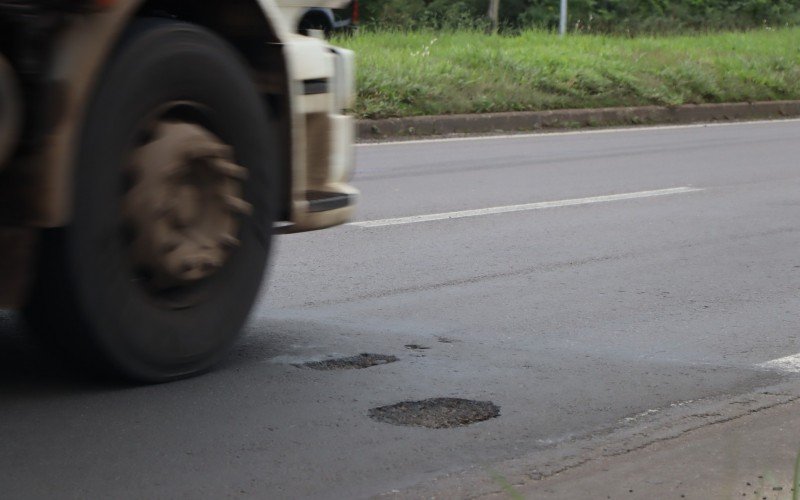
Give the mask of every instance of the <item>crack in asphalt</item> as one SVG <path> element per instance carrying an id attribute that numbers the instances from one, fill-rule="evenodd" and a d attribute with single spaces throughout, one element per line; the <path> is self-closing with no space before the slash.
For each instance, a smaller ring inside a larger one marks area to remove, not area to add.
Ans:
<path id="1" fill-rule="evenodd" d="M 667 252 L 707 246 L 727 241 L 738 241 L 800 232 L 798 227 L 785 226 L 769 230 L 732 235 L 695 242 L 689 242 L 678 245 L 655 249 L 646 249 L 572 260 L 532 266 L 521 269 L 487 274 L 423 285 L 404 287 L 357 295 L 345 298 L 314 301 L 310 301 L 294 306 L 285 306 L 286 309 L 330 306 L 375 299 L 380 299 L 412 293 L 433 291 L 451 287 L 477 284 L 486 281 L 523 276 L 536 273 L 548 272 L 586 265 L 611 262 L 648 255 L 652 255 Z"/>
<path id="2" fill-rule="evenodd" d="M 533 481 L 541 481 L 558 474 L 573 470 L 593 461 L 603 458 L 619 457 L 625 455 L 651 447 L 656 444 L 674 440 L 693 432 L 713 426 L 730 422 L 768 410 L 790 404 L 800 400 L 800 396 L 793 396 L 788 399 L 745 411 L 746 412 L 725 417 L 718 413 L 704 413 L 688 415 L 678 419 L 683 420 L 698 418 L 705 420 L 701 424 L 681 430 L 674 434 L 650 439 L 640 444 L 609 452 L 603 452 L 597 455 L 583 458 L 577 462 L 566 465 L 560 468 L 550 470 L 544 473 L 538 473 L 537 479 L 529 478 Z M 711 421 L 706 420 L 715 417 L 722 417 Z M 633 436 L 645 437 L 645 434 L 638 434 Z M 613 430 L 608 434 L 613 434 Z"/>
<path id="3" fill-rule="evenodd" d="M 432 291 L 450 287 L 475 284 L 485 281 L 511 277 L 522 276 L 539 272 L 544 272 L 596 263 L 619 260 L 636 256 L 635 252 L 614 255 L 610 255 L 550 264 L 539 265 L 513 271 L 494 273 L 447 281 L 425 285 L 406 287 L 359 295 L 346 298 L 307 302 L 295 307 L 301 308 L 336 305 L 366 300 L 385 298 L 410 293 Z"/>

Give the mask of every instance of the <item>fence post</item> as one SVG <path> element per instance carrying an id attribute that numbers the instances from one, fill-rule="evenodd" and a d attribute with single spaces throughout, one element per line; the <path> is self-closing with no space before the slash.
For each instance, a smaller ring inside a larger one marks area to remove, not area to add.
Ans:
<path id="1" fill-rule="evenodd" d="M 567 26 L 567 0 L 561 0 L 560 10 L 559 31 L 559 35 L 563 37 L 565 35 Z"/>

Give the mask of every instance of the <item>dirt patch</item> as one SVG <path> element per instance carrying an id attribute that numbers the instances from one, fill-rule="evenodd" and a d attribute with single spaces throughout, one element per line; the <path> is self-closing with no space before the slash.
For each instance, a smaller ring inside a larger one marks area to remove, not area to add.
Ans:
<path id="1" fill-rule="evenodd" d="M 318 361 L 308 362 L 298 366 L 319 370 L 361 369 L 378 365 L 382 365 L 398 361 L 397 356 L 389 355 L 363 353 L 355 356 L 329 359 Z"/>
<path id="2" fill-rule="evenodd" d="M 500 413 L 500 407 L 489 401 L 478 401 L 456 398 L 432 398 L 419 401 L 406 401 L 392 405 L 374 408 L 369 411 L 369 416 L 375 420 L 396 425 L 417 426 L 438 429 L 460 427 L 498 417 Z"/>

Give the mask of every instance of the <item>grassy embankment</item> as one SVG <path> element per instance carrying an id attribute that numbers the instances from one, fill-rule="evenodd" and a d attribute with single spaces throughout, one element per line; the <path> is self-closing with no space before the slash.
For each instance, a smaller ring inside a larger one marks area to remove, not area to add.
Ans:
<path id="1" fill-rule="evenodd" d="M 357 51 L 359 99 L 356 112 L 360 117 L 373 118 L 419 115 L 646 105 L 677 105 L 691 103 L 740 102 L 765 100 L 800 99 L 800 28 L 685 36 L 629 38 L 597 35 L 571 35 L 561 40 L 553 34 L 530 31 L 517 36 L 492 36 L 474 32 L 394 32 L 363 32 L 350 39 L 338 39 L 333 42 Z"/>

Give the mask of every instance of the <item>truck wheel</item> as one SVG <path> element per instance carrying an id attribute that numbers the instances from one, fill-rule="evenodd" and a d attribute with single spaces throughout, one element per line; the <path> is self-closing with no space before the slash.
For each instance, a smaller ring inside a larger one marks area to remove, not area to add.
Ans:
<path id="1" fill-rule="evenodd" d="M 330 38 L 334 28 L 332 18 L 329 18 L 324 9 L 311 9 L 306 13 L 298 24 L 298 32 L 304 35 L 308 35 L 310 30 L 318 30 L 323 31 L 325 38 Z M 333 15 L 331 11 L 330 16 Z"/>
<path id="2" fill-rule="evenodd" d="M 269 251 L 274 217 L 274 177 L 277 166 L 274 126 L 241 58 L 226 42 L 199 26 L 167 20 L 143 20 L 133 25 L 102 76 L 85 118 L 74 180 L 74 202 L 70 226 L 45 233 L 40 271 L 27 312 L 35 331 L 81 361 L 97 361 L 136 381 L 159 382 L 193 375 L 211 367 L 235 340 L 257 296 Z"/>

